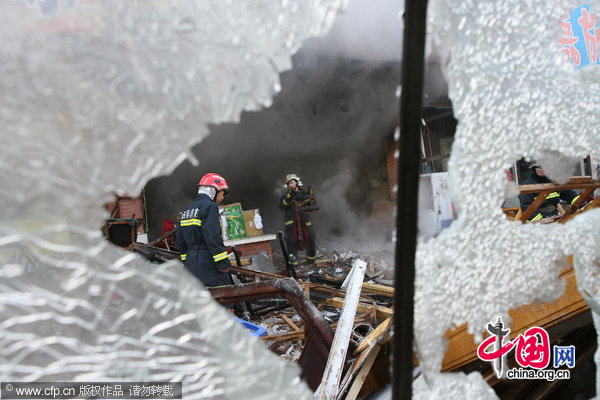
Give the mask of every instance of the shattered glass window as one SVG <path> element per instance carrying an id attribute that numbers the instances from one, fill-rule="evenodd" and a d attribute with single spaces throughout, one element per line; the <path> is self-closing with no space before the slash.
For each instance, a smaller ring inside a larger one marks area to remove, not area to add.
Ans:
<path id="1" fill-rule="evenodd" d="M 571 254 L 578 291 L 592 311 L 597 332 L 599 311 L 600 211 L 592 209 L 563 224 L 523 224 L 506 219 L 501 208 L 504 199 L 516 195 L 516 186 L 507 184 L 506 172 L 518 159 L 537 160 L 558 184 L 567 182 L 574 172 L 572 166 L 589 155 L 596 161 L 600 156 L 600 136 L 598 132 L 600 69 L 597 62 L 597 28 L 579 28 L 586 42 L 570 48 L 577 33 L 565 31 L 566 19 L 583 3 L 575 2 L 508 1 L 498 2 L 454 1 L 436 0 L 429 3 L 428 34 L 443 63 L 454 114 L 458 122 L 448 166 L 448 187 L 459 217 L 451 226 L 432 239 L 419 241 L 417 253 L 415 327 L 416 349 L 424 376 L 414 386 L 416 398 L 436 398 L 442 393 L 449 398 L 496 398 L 495 394 L 478 373 L 441 374 L 449 332 L 465 324 L 475 343 L 481 343 L 486 326 L 500 316 L 508 327 L 517 319 L 512 311 L 536 302 L 552 302 L 575 289 L 575 279 L 560 278 L 561 272 L 571 267 L 565 260 Z M 583 8 L 590 12 L 600 13 L 599 2 L 588 2 Z M 597 371 L 596 386 L 600 386 L 600 375 Z M 596 364 L 600 361 L 600 353 L 596 352 Z"/>
<path id="2" fill-rule="evenodd" d="M 0 218 L 0 341 L 2 345 L 0 372 L 1 381 L 84 381 L 127 380 L 184 381 L 184 398 L 309 398 L 311 393 L 298 377 L 298 369 L 279 360 L 243 330 L 177 262 L 151 266 L 135 254 L 118 249 L 102 239 L 99 229 L 106 215 L 103 206 L 113 194 L 138 193 L 149 179 L 170 172 L 186 158 L 192 158 L 190 149 L 208 134 L 207 124 L 238 120 L 241 110 L 255 110 L 268 105 L 279 86 L 279 72 L 291 68 L 291 56 L 308 37 L 325 33 L 343 1 L 228 2 L 224 1 L 35 0 L 2 2 L 0 89 L 0 119 L 2 123 Z"/>
<path id="3" fill-rule="evenodd" d="M 375 47 L 367 40 L 372 24 L 348 24 L 361 40 L 348 40 L 347 32 L 339 34 L 335 52 L 307 39 L 327 33 L 346 0 L 279 1 L 11 0 L 1 2 L 0 120 L 2 124 L 0 220 L 0 381 L 183 381 L 184 398 L 311 398 L 313 394 L 299 378 L 299 368 L 275 356 L 244 330 L 177 261 L 153 264 L 104 240 L 100 228 L 109 216 L 104 205 L 119 196 L 140 194 L 144 186 L 167 199 L 173 186 L 147 183 L 177 170 L 191 182 L 198 179 L 189 172 L 219 162 L 264 199 L 276 198 L 282 179 L 256 179 L 275 165 L 268 162 L 253 164 L 258 156 L 279 151 L 282 137 L 304 150 L 278 160 L 277 169 L 312 163 L 309 175 L 321 196 L 323 242 L 338 250 L 332 258 L 332 275 L 346 273 L 333 262 L 349 263 L 360 256 L 353 249 L 363 245 L 379 255 L 368 260 L 364 275 L 391 285 L 388 274 L 395 198 L 397 98 L 401 91 L 390 77 L 399 76 L 395 28 L 376 40 L 391 46 Z M 432 113 L 423 113 L 421 198 L 428 207 L 419 211 L 434 224 L 430 232 L 421 226 L 416 262 L 415 347 L 422 374 L 414 382 L 415 398 L 495 398 L 495 393 L 480 373 L 445 373 L 449 333 L 461 331 L 467 339 L 480 344 L 487 325 L 498 317 L 509 327 L 518 319 L 512 311 L 562 299 L 578 290 L 577 311 L 589 308 L 597 332 L 600 328 L 600 211 L 591 209 L 563 224 L 523 224 L 507 220 L 502 208 L 505 199 L 518 195 L 516 185 L 507 181 L 506 172 L 517 160 L 538 161 L 554 181 L 565 184 L 573 173 L 572 166 L 589 155 L 591 172 L 599 165 L 600 136 L 597 128 L 600 103 L 599 2 L 430 0 L 428 25 L 431 47 L 428 72 L 442 70 L 446 79 L 426 82 L 425 101 Z M 360 315 L 337 361 L 343 360 L 349 342 L 360 345 L 376 324 L 389 331 L 392 308 L 372 306 L 373 316 Z M 352 373 L 336 377 L 340 396 L 354 389 L 353 374 L 377 357 L 380 347 L 375 344 L 352 360 Z M 228 148 L 231 136 L 248 134 L 249 128 L 263 132 L 261 139 Z M 366 15 L 376 8 L 371 2 L 355 2 L 354 15 Z M 380 7 L 401 26 L 401 12 L 389 2 Z M 319 316 L 332 325 L 341 314 L 324 309 Z M 446 130 L 434 152 L 429 131 Z M 302 357 L 296 348 L 281 346 L 288 361 Z M 294 96 L 277 98 L 287 83 Z M 169 203 L 174 213 L 180 210 L 181 197 Z M 352 206 L 365 203 L 372 218 Z M 211 139 L 219 151 L 202 152 Z M 296 73 L 283 78 L 279 74 L 293 66 Z M 264 213 L 265 230 L 275 226 Z M 447 96 L 453 103 L 440 106 L 438 100 Z M 452 118 L 442 129 L 435 121 Z M 282 333 L 274 324 L 268 334 Z M 285 329 L 301 321 L 291 318 Z M 286 124 L 270 124 L 277 117 Z M 301 45 L 313 51 L 297 52 Z"/>

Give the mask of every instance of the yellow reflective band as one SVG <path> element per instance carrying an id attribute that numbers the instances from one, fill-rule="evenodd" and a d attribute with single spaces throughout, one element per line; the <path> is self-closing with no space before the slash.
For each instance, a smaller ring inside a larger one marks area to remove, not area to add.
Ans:
<path id="1" fill-rule="evenodd" d="M 293 224 L 293 220 L 288 220 L 290 221 L 285 221 L 284 225 L 287 225 L 285 226 Z"/>
<path id="2" fill-rule="evenodd" d="M 543 218 L 542 214 L 540 213 L 539 213 L 532 219 L 526 222 L 531 222 L 539 220 Z"/>
<path id="3" fill-rule="evenodd" d="M 316 256 L 312 256 L 311 258 L 311 256 L 307 256 L 307 259 L 312 260 L 312 259 L 316 259 Z"/>
<path id="4" fill-rule="evenodd" d="M 185 261 L 187 257 L 187 254 L 181 254 L 180 257 L 182 261 Z"/>
<path id="5" fill-rule="evenodd" d="M 193 226 L 191 225 L 201 226 L 201 220 L 199 219 L 186 219 L 180 221 L 180 226 Z"/>
<path id="6" fill-rule="evenodd" d="M 294 265 L 298 265 L 300 263 L 297 261 L 291 261 L 290 264 Z"/>
<path id="7" fill-rule="evenodd" d="M 287 206 L 288 204 L 289 206 L 289 203 L 286 198 L 285 200 L 284 198 L 283 203 L 283 204 Z"/>
<path id="8" fill-rule="evenodd" d="M 228 256 L 228 255 L 227 251 L 224 252 L 213 256 L 214 261 L 217 262 L 227 258 Z"/>
<path id="9" fill-rule="evenodd" d="M 312 224 L 312 222 L 307 222 L 306 224 L 307 226 L 311 226 Z"/>
<path id="10" fill-rule="evenodd" d="M 580 198 L 580 195 L 576 196 L 571 202 L 571 205 L 578 199 Z"/>
<path id="11" fill-rule="evenodd" d="M 560 194 L 557 192 L 551 192 L 546 198 L 548 199 L 553 198 L 560 197 Z"/>

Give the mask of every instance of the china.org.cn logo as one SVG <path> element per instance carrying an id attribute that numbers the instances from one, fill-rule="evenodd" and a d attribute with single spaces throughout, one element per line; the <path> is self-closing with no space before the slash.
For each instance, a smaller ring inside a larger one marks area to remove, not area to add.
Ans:
<path id="1" fill-rule="evenodd" d="M 576 8 L 566 17 L 560 22 L 561 33 L 561 37 L 559 41 L 563 46 L 563 52 L 567 55 L 569 60 L 577 67 L 582 67 L 591 64 L 600 64 L 600 24 L 597 24 L 597 18 L 591 11 L 588 3 Z"/>
<path id="2" fill-rule="evenodd" d="M 511 329 L 505 329 L 501 317 L 498 317 L 495 323 L 489 323 L 486 328 L 491 335 L 478 346 L 477 353 L 480 360 L 492 362 L 497 378 L 503 377 L 504 368 L 503 363 L 507 354 L 515 348 L 515 359 L 521 368 L 514 368 L 506 370 L 506 378 L 511 379 L 544 379 L 551 381 L 558 379 L 570 379 L 570 369 L 555 369 L 564 365 L 572 369 L 575 365 L 575 346 L 563 346 L 553 345 L 553 369 L 545 369 L 550 365 L 551 349 L 548 332 L 540 327 L 531 327 L 511 341 L 506 341 Z"/>
<path id="3" fill-rule="evenodd" d="M 36 8 L 45 16 L 54 16 L 58 15 L 60 10 L 63 3 L 73 7 L 78 0 L 21 0 L 21 2 L 25 2 L 31 6 Z"/>

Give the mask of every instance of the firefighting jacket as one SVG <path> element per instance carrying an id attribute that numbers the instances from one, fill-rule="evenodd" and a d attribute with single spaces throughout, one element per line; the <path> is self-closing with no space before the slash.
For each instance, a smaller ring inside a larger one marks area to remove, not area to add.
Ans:
<path id="1" fill-rule="evenodd" d="M 571 205 L 576 201 L 579 196 L 574 190 L 564 190 L 559 192 L 551 192 L 540 206 L 529 219 L 527 222 L 535 221 L 558 214 L 557 206 L 561 199 Z M 537 197 L 540 193 L 533 193 L 531 194 L 519 194 L 519 199 L 521 210 L 524 213 Z M 552 183 L 547 177 L 541 177 L 533 173 L 531 175 L 523 184 L 531 184 Z"/>
<path id="2" fill-rule="evenodd" d="M 177 241 L 180 251 L 180 257 L 186 267 L 208 287 L 216 287 L 231 284 L 231 277 L 224 271 L 231 266 L 228 258 L 228 254 L 223 242 L 219 220 L 218 205 L 205 194 L 199 194 L 195 200 L 184 209 L 177 230 Z"/>
<path id="3" fill-rule="evenodd" d="M 309 197 L 309 193 L 300 187 L 298 191 L 289 191 L 283 194 L 280 199 L 279 204 L 280 209 L 284 210 L 284 224 L 287 229 L 291 229 L 293 224 L 294 210 L 293 201 L 300 202 L 304 201 Z M 303 220 L 309 228 L 312 224 L 309 215 L 304 213 Z"/>

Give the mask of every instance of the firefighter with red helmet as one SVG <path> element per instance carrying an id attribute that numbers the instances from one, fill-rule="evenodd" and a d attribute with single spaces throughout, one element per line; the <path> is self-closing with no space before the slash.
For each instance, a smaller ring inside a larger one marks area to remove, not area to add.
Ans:
<path id="1" fill-rule="evenodd" d="M 204 283 L 208 287 L 216 287 L 230 285 L 231 279 L 227 272 L 231 265 L 228 259 L 228 254 L 222 239 L 218 207 L 229 190 L 226 180 L 221 176 L 215 173 L 208 173 L 202 177 L 198 184 L 198 193 L 196 199 L 185 208 L 181 215 L 177 230 L 177 242 L 180 252 L 180 256 L 186 268 Z"/>

